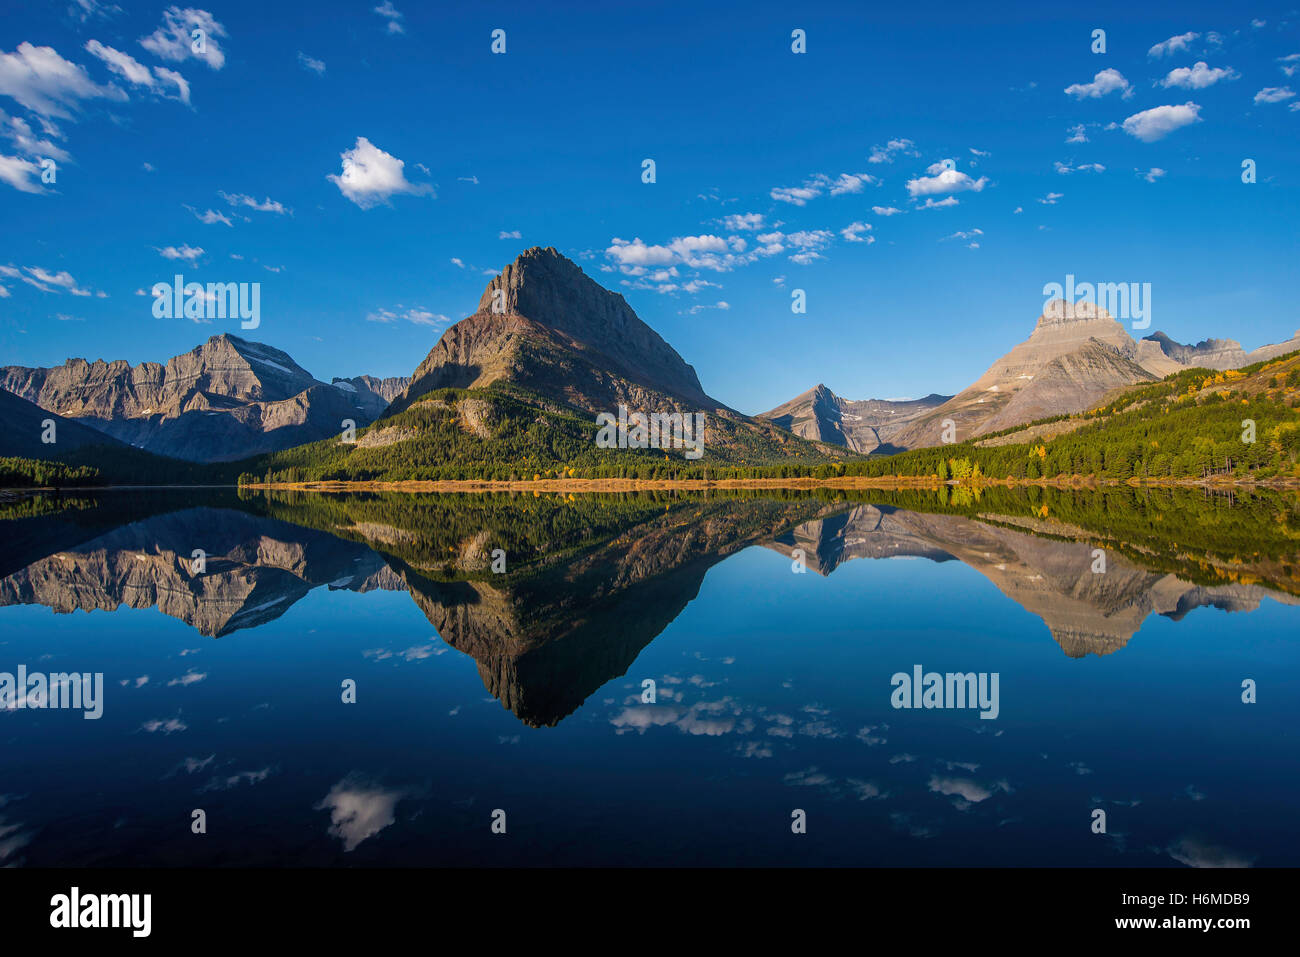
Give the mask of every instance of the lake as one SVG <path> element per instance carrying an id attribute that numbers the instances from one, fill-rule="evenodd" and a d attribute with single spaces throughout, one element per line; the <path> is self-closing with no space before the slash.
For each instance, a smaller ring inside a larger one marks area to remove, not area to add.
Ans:
<path id="1" fill-rule="evenodd" d="M 0 674 L 103 674 L 99 718 L 33 693 L 0 714 L 0 866 L 777 865 L 1298 866 L 1294 797 L 1300 781 L 1300 507 L 1295 496 L 1174 490 L 1031 490 L 438 495 L 116 490 L 18 498 L 0 508 Z"/>

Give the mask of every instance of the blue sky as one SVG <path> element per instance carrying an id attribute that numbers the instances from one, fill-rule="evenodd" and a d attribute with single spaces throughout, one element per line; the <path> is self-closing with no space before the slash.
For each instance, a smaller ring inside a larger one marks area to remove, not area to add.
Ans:
<path id="1" fill-rule="evenodd" d="M 1249 348 L 1288 338 L 1299 327 L 1300 13 L 1294 4 L 1090 4 L 1076 15 L 1035 4 L 891 6 L 857 3 L 615 4 L 209 3 L 199 8 L 87 0 L 5 5 L 0 43 L 0 364 L 55 365 L 70 357 L 162 361 L 226 330 L 285 349 L 317 377 L 409 374 L 448 324 L 473 312 L 489 276 L 529 245 L 553 245 L 618 292 L 695 367 L 707 391 L 743 412 L 761 412 L 821 381 L 849 399 L 959 391 L 1034 327 L 1050 281 L 1151 282 L 1153 324 L 1181 341 L 1233 337 Z M 232 320 L 155 319 L 147 290 L 181 272 L 188 281 L 261 282 L 261 328 L 244 334 Z M 791 313 L 792 290 L 806 291 L 807 314 Z M 806 30 L 807 53 L 791 52 L 793 29 Z M 42 184 L 40 160 L 53 158 L 56 182 Z M 1242 183 L 1242 160 L 1255 160 L 1257 182 Z M 642 183 L 643 159 L 655 160 L 656 183 Z M 1096 28 L 1106 30 L 1106 53 L 1091 52 Z M 505 31 L 506 53 L 490 52 L 496 28 Z M 195 54 L 188 37 L 205 28 L 204 51 Z"/>

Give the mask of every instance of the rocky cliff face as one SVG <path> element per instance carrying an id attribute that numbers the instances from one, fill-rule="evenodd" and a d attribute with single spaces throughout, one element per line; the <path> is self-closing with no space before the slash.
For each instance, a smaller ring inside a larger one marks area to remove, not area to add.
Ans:
<path id="1" fill-rule="evenodd" d="M 1283 342 L 1262 346 L 1247 353 L 1236 340 L 1211 338 L 1192 345 L 1179 343 L 1162 332 L 1157 332 L 1142 341 L 1151 343 L 1165 355 L 1177 361 L 1184 367 L 1199 367 L 1221 371 L 1240 368 L 1258 362 L 1274 359 L 1291 352 L 1300 351 L 1300 329 L 1292 338 Z"/>
<path id="2" fill-rule="evenodd" d="M 907 448 L 937 445 L 943 441 L 943 420 L 950 419 L 956 424 L 956 437 L 959 441 L 1040 418 L 1083 411 L 1114 387 L 1158 378 L 1139 364 L 1138 347 L 1128 332 L 1101 307 L 1085 302 L 1071 305 L 1059 299 L 1048 304 L 1028 339 L 997 360 L 977 381 L 928 415 L 921 418 L 900 433 L 897 443 Z M 1047 378 L 1045 385 L 1034 387 L 1040 374 Z M 1094 373 L 1099 377 L 1096 383 L 1089 382 Z M 1014 402 L 1022 391 L 1026 396 Z"/>
<path id="3" fill-rule="evenodd" d="M 1162 332 L 1157 331 L 1144 340 L 1154 342 L 1164 354 L 1188 367 L 1197 367 L 1221 370 L 1237 368 L 1247 363 L 1247 354 L 1239 342 L 1229 339 L 1205 339 L 1193 346 L 1179 343 Z"/>
<path id="4" fill-rule="evenodd" d="M 502 379 L 535 388 L 571 404 L 584 406 L 583 399 L 605 402 L 620 391 L 612 379 L 701 408 L 720 405 L 706 396 L 693 369 L 653 330 L 638 318 L 622 296 L 603 288 L 554 248 L 534 248 L 525 251 L 486 286 L 476 313 L 448 329 L 415 372 L 410 385 L 395 401 L 391 411 L 401 411 L 426 392 L 447 387 L 480 388 Z"/>
<path id="5" fill-rule="evenodd" d="M 953 397 L 934 394 L 915 400 L 849 400 L 839 397 L 822 383 L 776 408 L 758 416 L 807 439 L 845 447 L 851 451 L 866 454 L 876 451 L 893 451 L 892 441 L 905 427 Z"/>
<path id="6" fill-rule="evenodd" d="M 328 386 L 314 378 L 283 351 L 226 334 L 212 337 L 206 343 L 163 364 L 147 362 L 133 367 L 123 360 L 90 362 L 76 357 L 55 368 L 0 367 L 0 388 L 124 443 L 162 455 L 194 461 L 229 461 L 338 434 L 344 419 L 352 418 L 360 428 L 379 415 L 388 402 L 366 384 L 365 391 L 347 379 L 350 388 Z M 371 380 L 392 393 L 397 383 Z"/>
<path id="7" fill-rule="evenodd" d="M 393 400 L 409 386 L 411 380 L 410 376 L 378 378 L 367 375 L 348 378 L 335 377 L 331 382 L 332 386 L 354 396 L 371 421 L 379 417 Z"/>

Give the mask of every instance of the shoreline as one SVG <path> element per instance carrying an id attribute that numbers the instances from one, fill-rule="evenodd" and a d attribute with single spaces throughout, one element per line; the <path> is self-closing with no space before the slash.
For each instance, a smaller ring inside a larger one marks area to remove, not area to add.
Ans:
<path id="1" fill-rule="evenodd" d="M 1028 487 L 1087 490 L 1124 486 L 1135 488 L 1200 488 L 1219 491 L 1244 490 L 1300 491 L 1300 477 L 1259 481 L 1230 478 L 1190 479 L 1098 479 L 1089 475 L 1047 479 L 983 478 L 975 483 L 950 480 L 942 483 L 934 476 L 893 476 L 877 477 L 843 476 L 825 479 L 802 478 L 698 479 L 600 479 L 478 480 L 331 481 L 259 483 L 219 485 L 121 485 L 0 488 L 0 496 L 13 496 L 36 492 L 78 493 L 128 490 L 147 491 L 170 491 L 211 489 L 337 493 L 356 492 L 447 493 L 482 492 L 591 493 L 656 490 L 705 491 L 713 489 L 779 489 L 800 490 L 827 489 L 938 490 L 941 484 L 953 488 Z"/>
<path id="2" fill-rule="evenodd" d="M 826 479 L 804 478 L 762 478 L 716 480 L 694 479 L 542 479 L 533 481 L 475 480 L 342 481 L 285 483 L 256 483 L 238 486 L 243 489 L 333 492 L 371 491 L 421 492 L 593 492 L 649 490 L 776 489 L 810 490 L 820 488 L 843 489 L 938 489 L 942 483 L 950 488 L 1027 487 L 1091 490 L 1107 487 L 1176 487 L 1216 489 L 1239 489 L 1300 490 L 1300 479 L 1272 480 L 1261 482 L 1231 479 L 1216 481 L 1212 479 L 1120 480 L 1075 476 L 1068 478 L 1024 480 L 1014 479 L 984 479 L 974 484 L 951 479 L 943 483 L 933 476 L 844 477 Z"/>

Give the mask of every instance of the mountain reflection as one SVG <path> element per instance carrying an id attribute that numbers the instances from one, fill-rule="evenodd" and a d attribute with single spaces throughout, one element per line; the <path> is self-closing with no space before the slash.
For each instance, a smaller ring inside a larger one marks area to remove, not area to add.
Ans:
<path id="1" fill-rule="evenodd" d="M 1278 497 L 1216 504 L 1189 494 L 991 492 L 978 501 L 956 504 L 940 493 L 632 493 L 584 496 L 273 495 L 104 493 L 91 500 L 31 500 L 9 505 L 0 605 L 36 604 L 62 612 L 154 607 L 209 637 L 223 637 L 273 621 L 313 589 L 406 590 L 447 645 L 475 659 L 483 685 L 527 726 L 555 726 L 605 683 L 626 673 L 637 657 L 694 599 L 709 568 L 742 549 L 757 544 L 802 560 L 814 572 L 828 576 L 847 560 L 906 557 L 962 562 L 985 576 L 1006 596 L 1041 619 L 1068 656 L 1107 655 L 1123 647 L 1152 613 L 1176 620 L 1199 606 L 1251 612 L 1265 596 L 1287 604 L 1300 604 L 1295 557 L 1296 502 Z M 193 571 L 193 550 L 203 549 L 206 568 Z"/>

